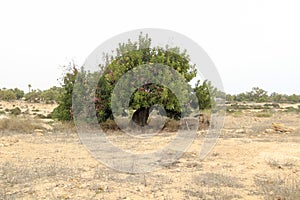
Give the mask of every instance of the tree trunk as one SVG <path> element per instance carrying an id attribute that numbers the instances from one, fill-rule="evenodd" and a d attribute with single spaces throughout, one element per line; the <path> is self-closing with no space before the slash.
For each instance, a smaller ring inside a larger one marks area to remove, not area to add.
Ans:
<path id="1" fill-rule="evenodd" d="M 134 112 L 134 113 L 131 120 L 140 126 L 145 127 L 143 126 L 147 125 L 147 123 L 149 115 L 150 108 L 140 107 L 142 108 L 140 108 Z"/>

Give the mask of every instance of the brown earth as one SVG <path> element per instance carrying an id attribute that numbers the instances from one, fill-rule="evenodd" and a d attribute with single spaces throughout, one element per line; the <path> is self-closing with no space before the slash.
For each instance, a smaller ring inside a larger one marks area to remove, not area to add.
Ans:
<path id="1" fill-rule="evenodd" d="M 38 121 L 39 124 L 44 124 L 40 129 L 25 133 L 14 131 L 1 130 L 0 135 L 0 199 L 254 199 L 300 199 L 300 114 L 275 111 L 268 111 L 268 114 L 257 115 L 257 111 L 248 110 L 227 113 L 223 130 L 218 142 L 208 156 L 203 160 L 199 159 L 198 154 L 206 134 L 206 130 L 199 131 L 193 143 L 178 161 L 160 170 L 144 174 L 129 174 L 116 171 L 107 167 L 94 158 L 82 144 L 74 128 L 51 121 Z M 143 151 L 154 150 L 168 143 L 175 133 L 171 132 L 160 133 L 149 140 L 140 143 L 134 138 L 126 137 L 119 132 L 108 135 L 109 140 L 121 147 L 131 150 Z M 35 116 L 32 111 L 33 108 L 42 114 L 50 113 L 56 105 L 28 104 L 21 102 L 6 103 L 0 102 L 2 110 L 13 108 L 12 104 L 21 108 L 22 112 L 26 109 L 30 109 L 30 116 Z M 277 131 L 273 128 L 275 123 L 291 131 Z M 53 129 L 42 128 L 46 125 Z"/>

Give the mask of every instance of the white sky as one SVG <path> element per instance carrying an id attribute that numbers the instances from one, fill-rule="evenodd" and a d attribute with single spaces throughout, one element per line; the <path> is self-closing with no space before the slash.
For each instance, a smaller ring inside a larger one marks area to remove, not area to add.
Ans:
<path id="1" fill-rule="evenodd" d="M 155 0 L 147 1 L 136 0 L 106 1 L 60 1 L 56 0 L 48 1 L 11 1 L 0 1 L 0 88 L 4 87 L 9 88 L 17 87 L 27 91 L 29 82 L 35 88 L 46 89 L 54 85 L 58 85 L 57 79 L 61 77 L 62 70 L 59 66 L 64 65 L 73 59 L 80 65 L 84 62 L 85 58 L 99 45 L 106 40 L 120 33 L 140 28 L 158 28 L 169 29 L 183 34 L 195 41 L 208 53 L 218 69 L 226 92 L 237 93 L 248 91 L 256 85 L 270 92 L 275 92 L 291 94 L 296 93 L 300 95 L 300 1 L 294 0 L 240 0 L 178 1 Z"/>

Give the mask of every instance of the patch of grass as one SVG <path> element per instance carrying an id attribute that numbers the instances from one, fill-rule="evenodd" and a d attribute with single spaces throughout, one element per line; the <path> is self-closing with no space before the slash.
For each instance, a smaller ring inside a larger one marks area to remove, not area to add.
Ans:
<path id="1" fill-rule="evenodd" d="M 297 175 L 289 175 L 291 176 L 287 176 L 281 177 L 283 176 L 271 177 L 264 176 L 262 177 L 255 177 L 255 179 L 254 180 L 258 190 L 264 197 L 266 199 L 279 199 L 292 200 L 299 199 L 300 197 L 300 180 L 295 176 Z"/>
<path id="2" fill-rule="evenodd" d="M 1 110 L 0 113 L 0 115 L 4 115 L 5 113 L 6 112 Z"/>
<path id="3" fill-rule="evenodd" d="M 235 117 L 239 117 L 243 115 L 243 112 L 241 110 L 227 109 L 227 113 L 231 114 Z"/>
<path id="4" fill-rule="evenodd" d="M 76 127 L 73 121 L 64 121 L 62 122 L 56 122 L 51 124 L 52 123 L 49 123 L 53 126 L 53 131 L 56 132 L 61 132 L 72 133 L 76 132 Z"/>
<path id="5" fill-rule="evenodd" d="M 190 197 L 193 197 L 199 199 L 204 199 L 227 200 L 237 199 L 241 199 L 241 196 L 237 194 L 233 191 L 228 190 L 230 189 L 216 188 L 211 188 L 207 187 L 209 188 L 202 188 L 200 189 L 198 188 L 194 190 L 187 189 L 189 190 L 184 190 L 186 199 L 190 199 Z"/>
<path id="6" fill-rule="evenodd" d="M 31 119 L 25 118 L 21 119 L 23 118 L 11 117 L 13 118 L 5 118 L 0 120 L 0 131 L 17 132 L 26 133 L 30 133 L 36 129 L 42 129 L 42 128 L 41 124 L 37 123 L 38 122 Z"/>
<path id="7" fill-rule="evenodd" d="M 268 165 L 272 167 L 282 169 L 280 168 L 287 167 L 292 167 L 296 165 L 295 162 L 296 164 L 296 160 L 290 159 L 286 159 L 281 161 L 274 159 L 267 159 L 265 160 Z"/>
<path id="8" fill-rule="evenodd" d="M 23 184 L 30 183 L 37 179 L 40 179 L 46 177 L 73 177 L 75 173 L 74 174 L 75 171 L 67 166 L 65 166 L 56 162 L 43 164 L 42 165 L 38 167 L 34 165 L 25 164 L 19 165 L 14 164 L 16 163 L 10 162 L 6 162 L 1 165 L 0 166 L 0 181 L 6 184 L 7 185 L 13 186 L 19 184 Z"/>
<path id="9" fill-rule="evenodd" d="M 194 177 L 192 181 L 198 185 L 204 185 L 208 187 L 225 187 L 240 188 L 244 187 L 243 184 L 240 183 L 237 178 L 228 176 L 226 175 L 214 173 L 206 173 Z"/>
<path id="10" fill-rule="evenodd" d="M 291 113 L 300 113 L 300 109 L 298 105 L 298 108 L 295 108 L 291 106 L 290 107 L 286 107 L 284 111 L 284 112 Z"/>
<path id="11" fill-rule="evenodd" d="M 272 113 L 263 111 L 261 112 L 255 113 L 255 117 L 263 118 L 267 118 L 272 117 Z"/>

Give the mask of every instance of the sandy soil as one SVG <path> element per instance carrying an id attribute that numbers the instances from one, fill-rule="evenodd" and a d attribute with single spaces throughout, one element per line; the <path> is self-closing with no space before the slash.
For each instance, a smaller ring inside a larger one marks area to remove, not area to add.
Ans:
<path id="1" fill-rule="evenodd" d="M 199 159 L 198 154 L 204 139 L 206 130 L 199 131 L 193 143 L 178 161 L 160 170 L 144 174 L 131 174 L 118 172 L 105 166 L 95 159 L 81 143 L 76 132 L 69 129 L 62 131 L 43 131 L 43 134 L 10 132 L 2 132 L 0 139 L 0 199 L 254 199 L 300 199 L 300 115 L 295 113 L 272 112 L 270 117 L 258 117 L 250 111 L 227 114 L 224 128 L 216 146 L 204 160 Z M 129 148 L 136 141 L 117 133 L 109 135 L 110 140 L 121 146 Z M 153 139 L 158 145 L 164 146 L 175 133 L 165 133 L 156 135 Z M 272 123 L 279 123 L 287 127 L 291 127 L 294 131 L 288 133 L 272 131 Z M 150 142 L 139 146 L 138 150 L 142 151 L 153 146 Z M 45 113 L 54 108 L 47 105 L 40 105 L 39 110 L 45 108 Z"/>

